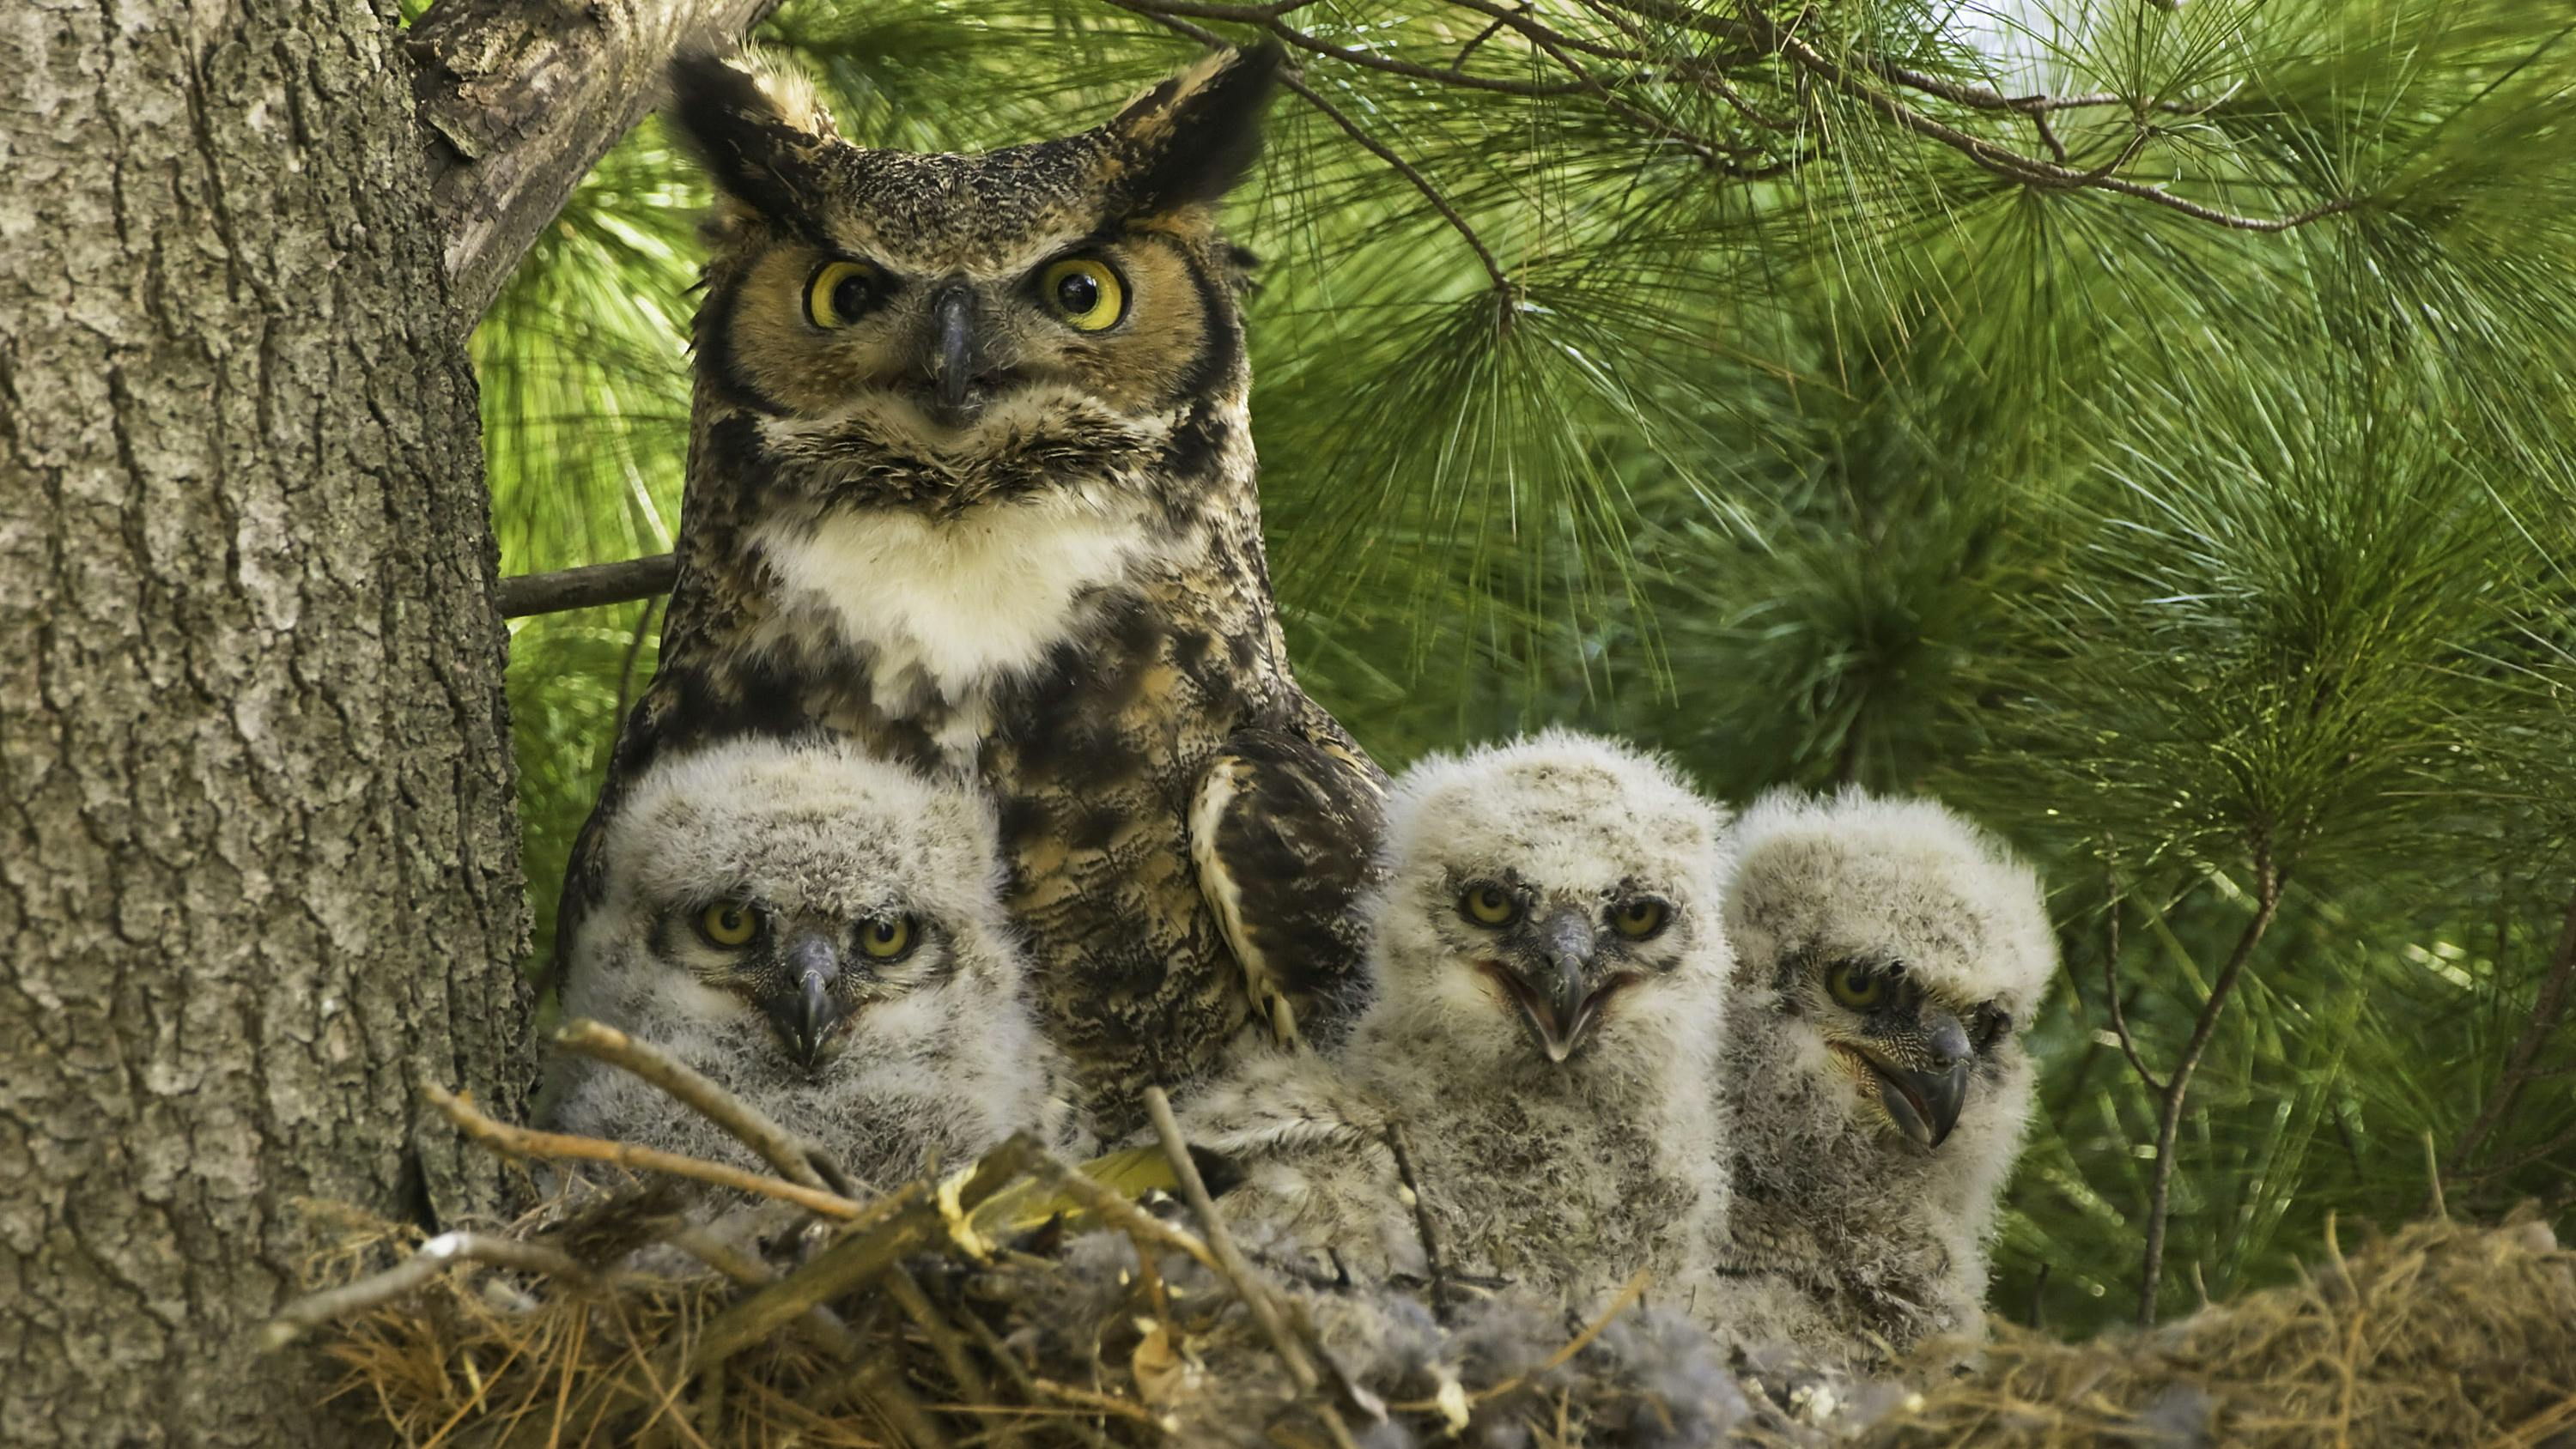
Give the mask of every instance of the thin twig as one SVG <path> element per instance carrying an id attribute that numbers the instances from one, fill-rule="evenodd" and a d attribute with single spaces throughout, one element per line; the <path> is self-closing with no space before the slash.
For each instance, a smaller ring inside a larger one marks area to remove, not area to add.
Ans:
<path id="1" fill-rule="evenodd" d="M 2576 896 L 2571 898 L 2562 919 L 2559 937 L 2530 1020 L 2510 1051 L 2496 1087 L 2451 1154 L 2446 1175 L 2457 1177 L 2516 1103 L 2526 1086 L 2538 1077 L 2534 1065 L 2547 1042 L 2563 1022 L 2568 1008 L 2571 984 L 2576 984 Z"/>
<path id="2" fill-rule="evenodd" d="M 1419 1243 L 1424 1252 L 1434 1314 L 1443 1324 L 1449 1320 L 1450 1304 L 1446 1271 L 1428 1201 L 1423 1191 L 1402 1124 L 1389 1120 L 1384 1134 L 1393 1157 L 1402 1189 L 1407 1194 Z"/>
<path id="3" fill-rule="evenodd" d="M 1040 1151 L 1034 1138 L 1022 1132 L 985 1154 L 964 1177 L 936 1187 L 917 1181 L 873 1203 L 874 1219 L 866 1228 L 851 1230 L 798 1271 L 733 1306 L 710 1322 L 690 1352 L 688 1366 L 699 1370 L 761 1341 L 812 1306 L 832 1301 L 880 1277 L 890 1266 L 948 1240 L 954 1229 L 950 1212 L 965 1214 L 1027 1170 Z"/>
<path id="4" fill-rule="evenodd" d="M 616 707 L 611 719 L 623 722 L 633 698 L 634 677 L 643 643 L 669 600 L 666 593 L 657 595 L 648 601 L 630 638 L 621 663 Z"/>
<path id="5" fill-rule="evenodd" d="M 1179 1251 L 1211 1272 L 1222 1272 L 1219 1262 L 1207 1244 L 1142 1210 L 1133 1202 L 1088 1177 L 1081 1170 L 1047 1153 L 1034 1159 L 1033 1171 L 1107 1224 L 1135 1238 Z"/>
<path id="6" fill-rule="evenodd" d="M 1302 1346 L 1286 1328 L 1269 1286 L 1243 1256 L 1217 1210 L 1192 1158 L 1166 1095 L 1159 1087 L 1148 1087 L 1143 1094 L 1145 1106 L 1186 1201 L 1196 1215 L 1219 1269 L 1301 1391 L 1312 1395 L 1323 1381 Z M 1340 1449 L 1356 1449 L 1336 1409 L 1328 1403 L 1317 1403 L 1317 1413 Z"/>
<path id="7" fill-rule="evenodd" d="M 2107 1010 L 2120 1051 L 2150 1092 L 2160 1097 L 2166 1093 L 2166 1086 L 2145 1064 L 2127 1020 L 2118 973 L 2120 953 L 2120 909 L 2122 898 L 2114 887 L 2106 911 L 2106 936 L 2104 970 Z"/>
<path id="8" fill-rule="evenodd" d="M 2277 913 L 2284 881 L 2267 859 L 2257 859 L 2257 911 L 2240 936 L 2202 1008 L 2161 1093 L 2158 1130 L 2142 1265 L 2138 1322 L 2144 1327 L 2153 1325 L 2161 1281 L 2179 1125 L 2191 1077 L 2214 1032 L 2224 1006 L 2251 959 L 2252 953 Z"/>
<path id="9" fill-rule="evenodd" d="M 667 1241 L 741 1286 L 761 1288 L 776 1282 L 779 1275 L 763 1262 L 728 1245 L 701 1228 L 691 1224 L 669 1233 Z M 816 1306 L 801 1319 L 828 1353 L 845 1362 L 857 1357 L 863 1349 L 859 1339 L 840 1316 L 828 1307 Z"/>
<path id="10" fill-rule="evenodd" d="M 2099 189 L 2144 200 L 2229 229 L 2268 233 L 2282 232 L 2353 209 L 2359 204 L 2355 198 L 2340 198 L 2282 217 L 2258 217 L 2231 212 L 2189 200 L 2155 186 L 2100 172 L 2080 171 L 2032 157 L 1950 126 L 1918 111 L 1853 75 L 1848 69 L 1775 24 L 1757 6 L 1744 7 L 1759 35 L 1786 57 L 1907 130 L 1954 148 L 1988 170 L 2022 183 L 2073 189 Z"/>
<path id="11" fill-rule="evenodd" d="M 598 1285 L 597 1275 L 564 1252 L 549 1245 L 456 1230 L 431 1238 L 396 1266 L 345 1285 L 308 1294 L 285 1305 L 260 1331 L 261 1346 L 270 1352 L 287 1347 L 311 1331 L 339 1318 L 368 1310 L 415 1292 L 457 1262 L 466 1261 L 551 1276 L 585 1291 Z"/>
<path id="12" fill-rule="evenodd" d="M 1641 1269 L 1631 1276 L 1598 1316 L 1536 1369 L 1509 1377 L 1467 1396 L 1470 1405 L 1483 1403 L 1512 1394 L 1533 1381 L 1553 1373 L 1597 1339 L 1618 1316 L 1642 1299 L 1652 1281 L 1650 1272 Z M 1435 1400 L 1390 1404 L 1391 1409 L 1409 1413 L 1438 1412 L 1442 1406 Z"/>
<path id="13" fill-rule="evenodd" d="M 925 1336 L 962 1400 L 972 1403 L 988 1402 L 991 1397 L 988 1380 L 975 1366 L 961 1337 L 936 1309 L 915 1277 L 899 1263 L 881 1276 L 880 1283 L 901 1310 Z"/>
<path id="14" fill-rule="evenodd" d="M 1283 77 L 1283 84 L 1316 108 L 1366 150 L 1376 156 L 1411 184 L 1472 250 L 1497 290 L 1509 295 L 1514 289 L 1496 258 L 1479 234 L 1419 170 L 1390 148 L 1381 143 L 1299 77 L 1292 75 Z"/>
<path id="15" fill-rule="evenodd" d="M 652 1044 L 594 1020 L 579 1018 L 566 1022 L 552 1037 L 556 1047 L 622 1069 L 659 1089 L 733 1136 L 791 1183 L 855 1200 L 859 1194 L 821 1146 L 792 1132 L 706 1076 Z"/>
<path id="16" fill-rule="evenodd" d="M 643 558 L 582 566 L 563 570 L 505 577 L 499 581 L 497 595 L 503 617 L 513 618 L 628 602 L 670 592 L 677 575 L 676 555 L 667 553 Z"/>
<path id="17" fill-rule="evenodd" d="M 1037 1380 L 1003 1339 L 977 1315 L 971 1312 L 960 1316 L 970 1332 L 1026 1400 L 1043 1396 Z M 1110 1443 L 1098 1429 L 1079 1419 L 1068 1419 L 1063 1422 L 1080 1437 L 1088 1449 L 1112 1449 Z"/>
<path id="18" fill-rule="evenodd" d="M 869 1215 L 873 1206 L 789 1181 L 670 1152 L 595 1138 L 532 1130 L 504 1124 L 480 1112 L 467 1099 L 431 1084 L 423 1086 L 423 1094 L 447 1118 L 473 1139 L 508 1156 L 605 1162 L 636 1170 L 663 1174 L 792 1202 L 824 1216 L 851 1222 Z"/>

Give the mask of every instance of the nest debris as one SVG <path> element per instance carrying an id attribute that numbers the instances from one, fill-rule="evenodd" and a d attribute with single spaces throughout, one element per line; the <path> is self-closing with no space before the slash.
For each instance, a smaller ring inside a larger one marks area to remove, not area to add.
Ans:
<path id="1" fill-rule="evenodd" d="M 709 1110 L 779 1176 L 507 1126 L 435 1091 L 430 1100 L 478 1142 L 511 1155 L 605 1164 L 514 1224 L 435 1236 L 334 1211 L 343 1231 L 314 1273 L 330 1286 L 288 1307 L 269 1330 L 272 1347 L 311 1337 L 340 1371 L 334 1397 L 375 1429 L 411 1446 L 658 1445 L 966 1449 L 970 1446 L 1494 1446 L 1937 1446 L 2474 1444 L 2539 1449 L 2576 1446 L 2576 1259 L 2530 1218 L 2492 1230 L 2431 1221 L 2327 1262 L 2304 1282 L 2213 1307 L 2162 1329 L 2069 1345 L 2006 1329 L 1973 1374 L 1860 1380 L 1728 1350 L 1684 1314 L 1658 1307 L 1643 1276 L 1587 1322 L 1506 1298 L 1468 1295 L 1436 1315 L 1416 1285 L 1360 1289 L 1266 1270 L 1227 1235 L 1165 1110 L 1155 1113 L 1185 1199 L 1154 1211 L 1106 1192 L 1025 1136 L 1004 1143 L 962 1171 L 861 1200 L 806 1143 L 733 1102 Z M 977 1208 L 1029 1183 L 1083 1204 L 1086 1231 L 1058 1222 L 1010 1237 L 977 1220 Z M 579 1046 L 687 1099 L 713 1091 L 642 1043 L 578 1023 Z M 709 1219 L 705 1185 L 737 1204 Z"/>
<path id="2" fill-rule="evenodd" d="M 2070 1345 L 2008 1328 L 1987 1350 L 1980 1372 L 1929 1393 L 1921 1406 L 1866 1435 L 1869 1449 L 1920 1449 L 1970 1445 L 2038 1449 L 2083 1445 L 2223 1445 L 2265 1449 L 2369 1449 L 2373 1446 L 2475 1445 L 2499 1449 L 2576 1449 L 2576 1254 L 2561 1250 L 2545 1222 L 2524 1215 L 2490 1230 L 2437 1220 L 2414 1224 L 2345 1258 L 2329 1235 L 2326 1259 L 2297 1284 L 2258 1292 L 2153 1330 L 2121 1332 Z"/>

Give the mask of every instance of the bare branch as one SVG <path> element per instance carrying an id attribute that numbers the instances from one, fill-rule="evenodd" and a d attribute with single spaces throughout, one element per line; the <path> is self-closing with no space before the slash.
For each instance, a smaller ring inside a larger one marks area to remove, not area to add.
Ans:
<path id="1" fill-rule="evenodd" d="M 785 1178 L 800 1186 L 857 1200 L 855 1188 L 819 1145 L 790 1131 L 715 1082 L 651 1044 L 593 1020 L 577 1018 L 565 1023 L 553 1036 L 557 1047 L 631 1073 L 692 1109 L 742 1143 Z"/>
<path id="2" fill-rule="evenodd" d="M 1446 1271 L 1429 1203 L 1424 1195 L 1406 1135 L 1400 1123 L 1389 1121 L 1385 1134 L 1404 1191 L 1408 1194 L 1418 1240 L 1424 1252 L 1434 1314 L 1442 1322 L 1448 1322 L 1450 1305 Z"/>
<path id="3" fill-rule="evenodd" d="M 2576 896 L 2571 898 L 2562 919 L 2560 934 L 2530 1020 L 2510 1051 L 2496 1087 L 2451 1154 L 2443 1176 L 2458 1177 L 2531 1082 L 2553 1074 L 2538 1071 L 2535 1064 L 2543 1048 L 2564 1021 L 2570 1004 L 2571 986 L 2576 986 Z"/>
<path id="4" fill-rule="evenodd" d="M 2213 1034 L 2228 999 L 2250 961 L 2254 950 L 2277 914 L 2284 879 L 2267 860 L 2257 860 L 2257 911 L 2245 928 L 2217 978 L 2160 1094 L 2159 1119 L 2143 1258 L 2138 1322 L 2144 1327 L 2153 1325 L 2162 1272 L 2179 1125 L 2192 1075 Z"/>
<path id="5" fill-rule="evenodd" d="M 686 1225 L 668 1234 L 668 1242 L 735 1282 L 745 1287 L 762 1288 L 776 1281 L 778 1275 L 767 1264 L 728 1245 L 701 1227 Z M 828 1352 L 845 1361 L 856 1358 L 863 1350 L 860 1341 L 839 1315 L 826 1307 L 812 1308 L 801 1320 Z"/>
<path id="6" fill-rule="evenodd" d="M 470 1232 L 446 1232 L 430 1239 L 399 1265 L 351 1283 L 307 1295 L 286 1305 L 261 1331 L 261 1346 L 270 1351 L 286 1348 L 313 1330 L 338 1319 L 394 1301 L 420 1289 L 457 1262 L 467 1261 L 552 1276 L 583 1290 L 597 1285 L 597 1276 L 561 1250 L 548 1245 Z"/>
<path id="7" fill-rule="evenodd" d="M 408 31 L 404 45 L 418 66 L 413 83 L 421 122 L 432 137 L 431 198 L 446 237 L 445 258 L 460 316 L 469 324 L 483 313 L 531 242 L 558 213 L 583 175 L 648 111 L 662 93 L 662 67 L 686 47 L 733 44 L 774 8 L 778 0 L 589 0 L 581 5 L 538 0 L 440 0 Z"/>
<path id="8" fill-rule="evenodd" d="M 1035 1139 L 1021 1132 L 985 1154 L 965 1176 L 938 1186 L 915 1182 L 872 1205 L 871 1221 L 863 1228 L 854 1228 L 803 1267 L 713 1318 L 691 1350 L 685 1367 L 699 1372 L 764 1339 L 812 1307 L 832 1301 L 876 1279 L 906 1257 L 948 1241 L 961 1217 L 1029 1169 L 1041 1154 Z"/>
<path id="9" fill-rule="evenodd" d="M 2082 171 L 2020 153 L 1927 116 L 1853 75 L 1851 71 L 1769 20 L 1760 9 L 1746 5 L 1758 35 L 1795 63 L 1906 129 L 1954 148 L 1987 169 L 2018 182 L 2069 189 L 2099 189 L 2144 200 L 2204 221 L 2237 230 L 2277 233 L 2353 209 L 2359 203 L 2351 198 L 2340 198 L 2281 217 L 2257 217 L 2231 212 L 2180 197 L 2161 188 L 2109 174 L 2109 170 Z"/>
<path id="10" fill-rule="evenodd" d="M 1215 1254 L 1199 1240 L 1145 1212 L 1133 1202 L 1097 1182 L 1076 1168 L 1049 1154 L 1038 1156 L 1033 1165 L 1034 1172 L 1106 1223 L 1139 1241 L 1140 1249 L 1146 1241 L 1181 1252 L 1211 1272 L 1222 1272 Z"/>
<path id="11" fill-rule="evenodd" d="M 433 1084 L 423 1086 L 423 1096 L 470 1138 L 509 1156 L 604 1162 L 784 1200 L 840 1221 L 857 1221 L 872 1216 L 872 1207 L 830 1192 L 675 1153 L 597 1138 L 538 1131 L 512 1126 L 485 1115 L 466 1100 Z"/>
<path id="12" fill-rule="evenodd" d="M 499 581 L 498 597 L 503 617 L 510 618 L 567 611 L 650 598 L 671 591 L 677 574 L 677 556 L 668 553 L 631 560 L 581 566 L 565 570 L 505 577 Z"/>
<path id="13" fill-rule="evenodd" d="M 1496 258 L 1473 227 L 1463 218 L 1422 173 L 1394 151 L 1368 134 L 1343 112 L 1312 89 L 1302 78 L 1293 75 L 1285 77 L 1283 83 L 1343 129 L 1354 141 L 1386 163 L 1415 188 L 1470 247 L 1498 291 L 1510 294 L 1512 286 Z"/>
<path id="14" fill-rule="evenodd" d="M 2144 1062 L 2127 1021 L 2118 974 L 2120 947 L 2119 914 L 2121 899 L 2115 890 L 2106 909 L 2106 933 L 2104 975 L 2108 1013 L 2120 1051 L 2150 1092 L 2160 1097 L 2166 1093 L 2167 1087 Z"/>
<path id="15" fill-rule="evenodd" d="M 1143 1098 L 1165 1154 L 1173 1169 L 1183 1197 L 1198 1218 L 1208 1244 L 1218 1260 L 1220 1275 L 1226 1279 L 1301 1391 L 1312 1395 L 1323 1381 L 1305 1350 L 1285 1326 L 1269 1286 L 1245 1259 L 1209 1195 L 1164 1092 L 1158 1087 L 1148 1087 Z M 1332 1404 L 1317 1403 L 1317 1413 L 1340 1449 L 1355 1449 L 1348 1432 Z"/>

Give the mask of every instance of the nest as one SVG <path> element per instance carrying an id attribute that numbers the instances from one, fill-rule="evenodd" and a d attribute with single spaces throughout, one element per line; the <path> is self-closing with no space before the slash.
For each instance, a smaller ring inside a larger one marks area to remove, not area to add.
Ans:
<path id="1" fill-rule="evenodd" d="M 1300 1278 L 1230 1237 L 1159 1097 L 1152 1102 L 1180 1196 L 1155 1210 L 1104 1188 L 1027 1138 L 1011 1139 L 964 1170 L 862 1199 L 804 1144 L 640 1043 L 577 1023 L 564 1043 L 639 1073 L 730 1128 L 777 1176 L 617 1144 L 511 1128 L 440 1092 L 431 1100 L 472 1137 L 510 1156 L 591 1164 L 519 1222 L 438 1236 L 351 1218 L 316 1276 L 339 1284 L 291 1305 L 270 1329 L 274 1347 L 312 1336 L 341 1371 L 334 1397 L 396 1441 L 414 1445 L 1128 1446 L 1682 1445 L 2549 1444 L 2576 1433 L 2576 1263 L 2536 1221 L 2487 1230 L 2430 1222 L 2331 1262 L 2304 1283 L 2209 1309 L 2163 1330 L 2069 1346 L 2007 1331 L 1977 1371 L 1921 1392 L 1902 1375 L 1866 1382 L 1728 1350 L 1697 1323 L 1656 1305 L 1644 1276 L 1583 1321 L 1453 1284 L 1365 1287 Z M 1068 1210 L 1017 1234 L 996 1225 L 1033 1196 Z M 689 1181 L 725 1189 L 718 1213 Z"/>
<path id="2" fill-rule="evenodd" d="M 2438 1221 L 2417 1223 L 2346 1258 L 2329 1236 L 2325 1259 L 2300 1282 L 2210 1307 L 2165 1327 L 2066 1345 L 2012 1329 L 1988 1348 L 1980 1372 L 1934 1391 L 1912 1412 L 1880 1425 L 1864 1439 L 1874 1449 L 1967 1445 L 2038 1449 L 2083 1445 L 2375 1446 L 2474 1445 L 2521 1449 L 2576 1445 L 2576 1255 L 2560 1250 L 2545 1223 L 2523 1217 L 2494 1230 Z"/>

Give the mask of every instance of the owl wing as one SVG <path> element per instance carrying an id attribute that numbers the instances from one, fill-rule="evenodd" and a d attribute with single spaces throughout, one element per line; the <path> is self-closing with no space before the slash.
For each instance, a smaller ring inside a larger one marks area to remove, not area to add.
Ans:
<path id="1" fill-rule="evenodd" d="M 1379 878 L 1375 855 L 1383 818 L 1385 775 L 1340 733 L 1252 725 L 1235 731 L 1205 768 L 1189 815 L 1189 840 L 1200 887 L 1244 976 L 1255 1014 L 1283 1044 L 1333 1032 L 1354 1014 L 1365 993 L 1359 974 L 1364 942 L 1356 901 Z"/>

